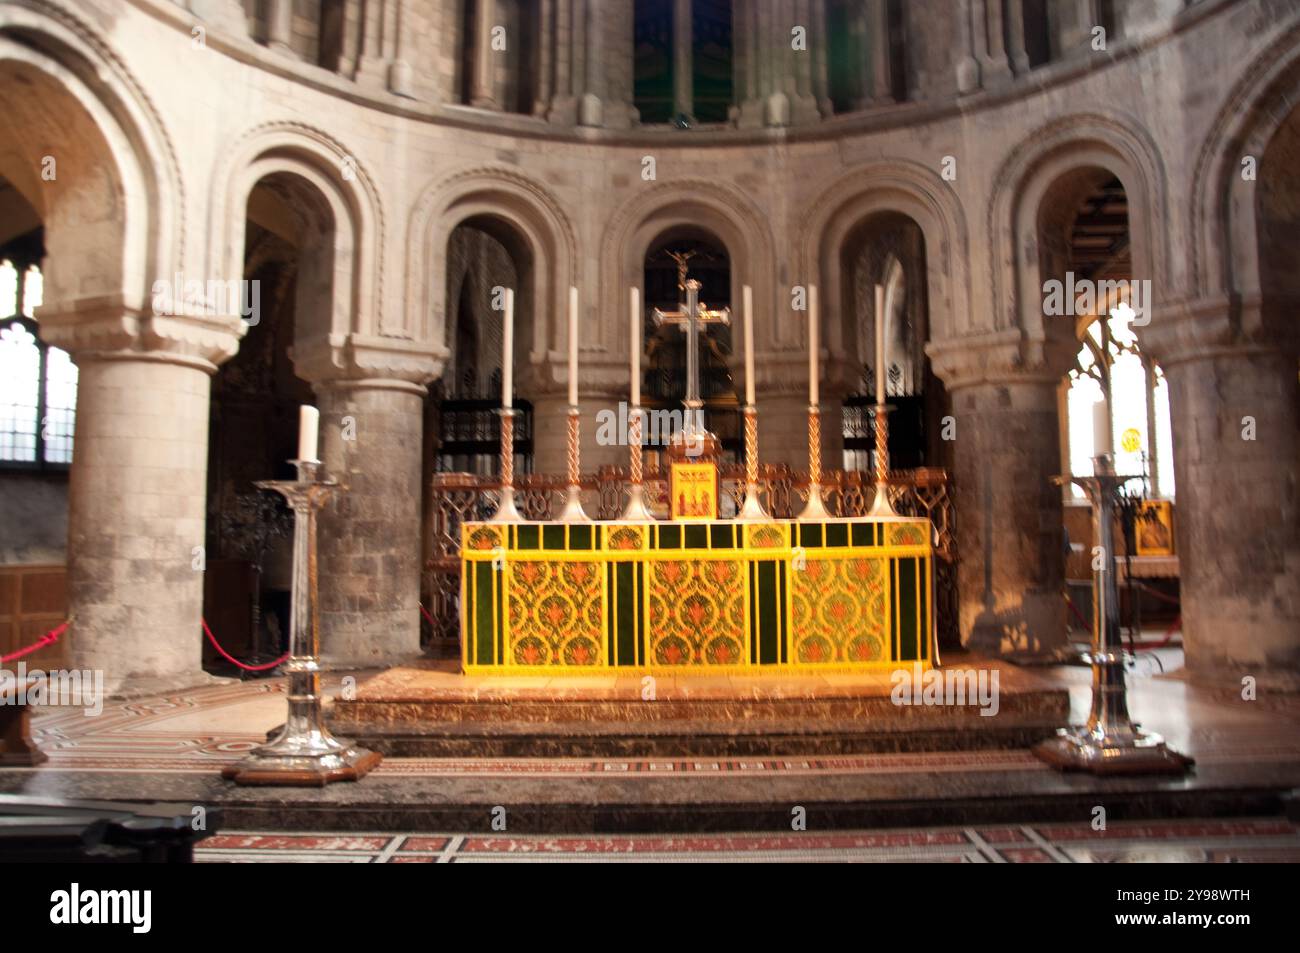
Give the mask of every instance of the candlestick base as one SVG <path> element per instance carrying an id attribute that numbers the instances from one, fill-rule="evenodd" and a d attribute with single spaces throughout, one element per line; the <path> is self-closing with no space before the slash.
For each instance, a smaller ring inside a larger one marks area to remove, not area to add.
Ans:
<path id="1" fill-rule="evenodd" d="M 771 519 L 764 509 L 759 499 L 759 488 L 757 484 L 751 483 L 746 485 L 745 492 L 745 501 L 740 511 L 737 515 L 737 519 L 748 520 L 766 520 Z"/>
<path id="2" fill-rule="evenodd" d="M 887 486 L 878 482 L 875 489 L 875 494 L 871 508 L 868 512 L 868 516 L 875 518 L 883 518 L 896 517 L 900 514 L 895 511 L 889 498 Z"/>
<path id="3" fill-rule="evenodd" d="M 383 762 L 382 755 L 326 734 L 322 736 L 289 737 L 287 730 L 279 738 L 265 746 L 258 748 L 238 763 L 222 769 L 222 777 L 239 785 L 278 786 L 324 786 L 335 781 L 357 781 Z"/>
<path id="4" fill-rule="evenodd" d="M 520 522 L 524 521 L 524 517 L 518 511 L 515 504 L 513 487 L 507 486 L 501 488 L 498 508 L 489 521 L 493 523 Z"/>
<path id="5" fill-rule="evenodd" d="M 622 521 L 651 522 L 657 520 L 646 501 L 643 484 L 635 483 L 629 487 L 629 498 L 627 506 L 621 517 Z"/>
<path id="6" fill-rule="evenodd" d="M 1106 735 L 1085 728 L 1061 729 L 1056 737 L 1040 743 L 1032 750 L 1036 756 L 1060 770 L 1085 771 L 1096 775 L 1185 774 L 1194 764 L 1194 760 L 1167 747 L 1160 735 L 1140 731 L 1134 727 L 1120 736 Z"/>
<path id="7" fill-rule="evenodd" d="M 565 506 L 559 518 L 560 522 L 591 522 L 590 517 L 586 514 L 581 502 L 580 494 L 581 490 L 580 486 L 571 484 L 568 488 Z"/>
<path id="8" fill-rule="evenodd" d="M 809 488 L 809 497 L 806 505 L 797 518 L 802 521 L 829 519 L 833 517 L 826 508 L 822 496 L 820 484 L 812 484 Z"/>

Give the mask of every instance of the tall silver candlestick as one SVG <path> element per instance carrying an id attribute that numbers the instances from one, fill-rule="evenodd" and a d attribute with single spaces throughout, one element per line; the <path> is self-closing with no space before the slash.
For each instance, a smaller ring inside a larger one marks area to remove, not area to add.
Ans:
<path id="1" fill-rule="evenodd" d="M 333 781 L 360 779 L 382 761 L 381 755 L 332 736 L 323 721 L 321 706 L 319 640 L 315 609 L 317 592 L 316 513 L 338 489 L 336 482 L 319 479 L 320 461 L 293 460 L 299 475 L 295 481 L 259 481 L 257 487 L 280 493 L 293 509 L 295 521 L 292 568 L 290 657 L 282 668 L 289 677 L 288 708 L 285 724 L 274 740 L 255 749 L 239 763 L 223 769 L 223 777 L 243 785 L 323 786 Z"/>
<path id="2" fill-rule="evenodd" d="M 1094 477 L 1056 477 L 1057 484 L 1072 482 L 1083 488 L 1092 503 L 1095 540 L 1102 556 L 1101 567 L 1094 570 L 1094 617 L 1092 647 L 1088 657 L 1093 673 L 1092 706 L 1087 726 L 1060 730 L 1056 737 L 1040 744 L 1033 750 L 1042 759 L 1063 770 L 1082 770 L 1097 774 L 1183 774 L 1191 767 L 1193 760 L 1168 748 L 1159 735 L 1143 731 L 1129 718 L 1119 617 L 1118 590 L 1114 571 L 1113 538 L 1114 503 L 1120 486 L 1136 477 L 1115 475 L 1109 454 L 1103 453 L 1094 458 Z"/>

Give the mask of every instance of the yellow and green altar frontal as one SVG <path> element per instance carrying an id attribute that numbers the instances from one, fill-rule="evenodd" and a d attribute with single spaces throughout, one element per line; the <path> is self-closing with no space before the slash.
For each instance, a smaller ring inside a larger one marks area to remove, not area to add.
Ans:
<path id="1" fill-rule="evenodd" d="M 664 523 L 465 523 L 462 533 L 461 625 L 463 662 L 466 672 L 509 674 L 647 672 L 682 673 L 851 672 L 930 662 L 932 572 L 930 523 L 911 519 L 846 519 L 819 521 Z"/>

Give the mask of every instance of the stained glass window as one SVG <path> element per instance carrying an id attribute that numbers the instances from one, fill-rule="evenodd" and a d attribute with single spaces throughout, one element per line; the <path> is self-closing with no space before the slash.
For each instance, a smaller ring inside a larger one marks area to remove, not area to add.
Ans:
<path id="1" fill-rule="evenodd" d="M 40 270 L 33 266 L 20 273 L 11 261 L 0 262 L 0 316 L 0 351 L 0 466 L 56 469 L 71 464 L 78 375 L 76 366 L 65 351 L 45 344 L 40 338 L 38 325 L 31 317 L 41 302 L 42 287 Z"/>

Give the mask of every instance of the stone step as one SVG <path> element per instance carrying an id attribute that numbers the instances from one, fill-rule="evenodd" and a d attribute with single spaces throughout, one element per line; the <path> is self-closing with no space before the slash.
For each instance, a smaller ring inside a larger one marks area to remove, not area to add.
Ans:
<path id="1" fill-rule="evenodd" d="M 897 723 L 879 727 L 860 722 L 758 719 L 707 721 L 673 719 L 611 722 L 583 721 L 499 721 L 359 723 L 337 718 L 330 720 L 331 731 L 390 757 L 485 758 L 752 757 L 973 750 L 1026 748 L 1051 736 L 1064 721 L 1002 716 L 982 725 Z"/>
<path id="2" fill-rule="evenodd" d="M 518 697 L 509 698 L 397 697 L 334 701 L 330 717 L 342 723 L 366 725 L 436 723 L 523 723 L 578 722 L 631 724 L 720 721 L 749 724 L 788 721 L 869 725 L 880 728 L 934 726 L 955 727 L 965 725 L 978 730 L 1007 718 L 1031 718 L 1063 724 L 1069 713 L 1069 693 L 1064 687 L 1000 693 L 996 715 L 984 716 L 977 705 L 896 705 L 888 695 L 825 695 L 817 697 L 676 697 L 650 701 L 625 697 L 595 697 L 591 694 L 546 698 Z"/>
<path id="3" fill-rule="evenodd" d="M 881 792 L 868 783 L 855 798 L 805 790 L 784 798 L 774 789 L 766 799 L 739 801 L 716 796 L 668 800 L 658 787 L 647 788 L 641 798 L 606 804 L 588 794 L 561 798 L 514 801 L 479 786 L 479 796 L 444 797 L 440 789 L 419 783 L 420 796 L 402 797 L 376 790 L 372 782 L 321 796 L 298 790 L 274 791 L 243 788 L 225 791 L 221 799 L 227 830 L 374 831 L 456 832 L 494 834 L 493 821 L 504 807 L 509 833 L 617 833 L 790 832 L 793 804 L 805 809 L 808 831 L 863 830 L 925 826 L 1008 824 L 1055 821 L 1075 823 L 1092 818 L 1097 804 L 1106 805 L 1108 822 L 1181 818 L 1283 817 L 1289 792 L 1285 787 L 1177 788 L 1155 785 L 1129 785 L 1120 793 L 1079 777 L 1068 790 L 1050 776 L 1043 778 L 1054 790 L 1005 792 L 1007 779 L 994 772 L 956 785 L 931 776 L 923 784 L 918 778 Z M 677 790 L 690 783 L 681 779 L 662 779 Z"/>

